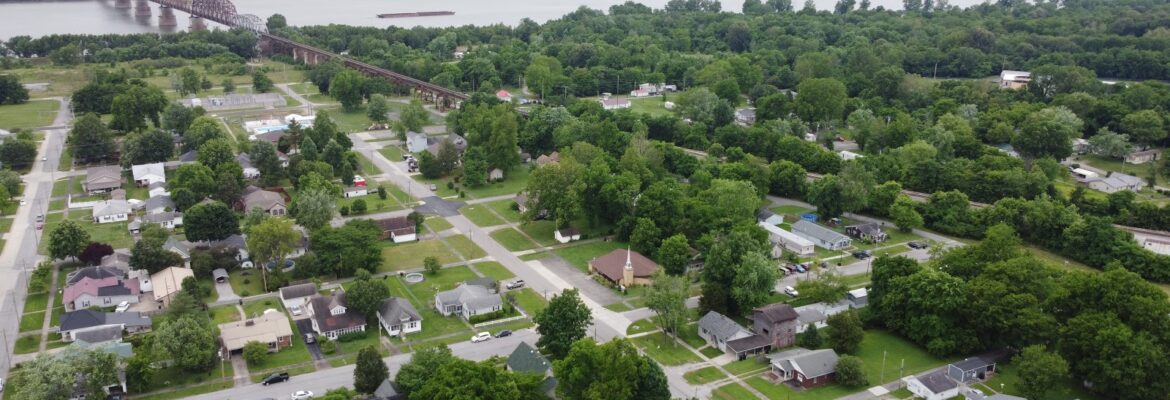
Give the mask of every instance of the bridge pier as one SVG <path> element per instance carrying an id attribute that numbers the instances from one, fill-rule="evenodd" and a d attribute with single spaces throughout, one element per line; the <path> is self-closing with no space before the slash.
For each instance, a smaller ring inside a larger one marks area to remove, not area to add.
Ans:
<path id="1" fill-rule="evenodd" d="M 158 25 L 161 27 L 173 27 L 177 26 L 177 19 L 172 8 L 163 4 L 158 7 L 160 12 Z"/>
<path id="2" fill-rule="evenodd" d="M 206 30 L 207 28 L 206 24 L 202 17 L 191 15 L 189 21 L 189 31 L 193 31 Z"/>
<path id="3" fill-rule="evenodd" d="M 114 5 L 116 9 L 130 9 L 131 7 L 131 1 L 129 0 L 115 0 L 115 1 Z"/>
<path id="4" fill-rule="evenodd" d="M 135 16 L 143 18 L 149 18 L 152 14 L 150 6 L 148 0 L 136 0 L 135 7 Z"/>

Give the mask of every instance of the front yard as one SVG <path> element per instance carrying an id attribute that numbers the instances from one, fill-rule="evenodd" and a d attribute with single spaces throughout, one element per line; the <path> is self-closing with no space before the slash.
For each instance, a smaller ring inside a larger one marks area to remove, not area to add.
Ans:
<path id="1" fill-rule="evenodd" d="M 703 361 L 684 345 L 675 341 L 661 332 L 655 333 L 633 339 L 631 340 L 653 359 L 666 366 L 673 366 L 686 364 Z"/>
<path id="2" fill-rule="evenodd" d="M 626 243 L 614 241 L 601 241 L 581 245 L 565 247 L 552 251 L 570 264 L 583 271 L 588 271 L 588 262 L 595 258 L 606 254 L 614 250 L 628 247 Z"/>

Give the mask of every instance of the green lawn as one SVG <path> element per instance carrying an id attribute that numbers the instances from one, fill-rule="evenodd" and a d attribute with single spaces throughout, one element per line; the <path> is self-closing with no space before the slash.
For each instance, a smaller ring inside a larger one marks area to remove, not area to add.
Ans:
<path id="1" fill-rule="evenodd" d="M 727 375 L 715 367 L 705 367 L 703 368 L 687 372 L 683 375 L 687 382 L 694 384 L 703 384 L 727 378 Z"/>
<path id="2" fill-rule="evenodd" d="M 543 220 L 541 221 L 534 221 L 525 223 L 520 225 L 519 229 L 527 234 L 541 246 L 549 246 L 557 244 L 554 235 L 556 228 L 556 224 L 552 221 Z"/>
<path id="3" fill-rule="evenodd" d="M 49 333 L 46 345 L 46 349 L 50 350 L 53 349 L 67 346 L 71 343 L 61 341 L 61 335 L 58 333 Z"/>
<path id="4" fill-rule="evenodd" d="M 632 339 L 634 343 L 643 349 L 645 353 L 663 365 L 670 366 L 680 365 L 702 361 L 699 357 L 692 352 L 683 345 L 666 336 L 663 333 L 660 332 Z"/>
<path id="5" fill-rule="evenodd" d="M 910 232 L 903 232 L 893 226 L 889 226 L 884 229 L 888 236 L 886 241 L 879 243 L 868 243 L 858 240 L 853 240 L 853 246 L 859 250 L 867 250 L 881 247 L 885 247 L 917 240 L 924 240 L 921 237 Z M 843 229 L 839 231 L 843 233 Z"/>
<path id="6" fill-rule="evenodd" d="M 505 222 L 490 211 L 492 210 L 487 205 L 479 204 L 469 205 L 461 208 L 460 212 L 476 225 L 482 227 L 501 225 Z"/>
<path id="7" fill-rule="evenodd" d="M 394 162 L 402 161 L 402 156 L 404 151 L 401 147 L 394 145 L 389 145 L 379 149 L 379 152 L 389 160 L 389 161 Z"/>
<path id="8" fill-rule="evenodd" d="M 46 100 L 44 101 L 31 101 L 21 104 L 0 106 L 0 129 L 11 130 L 29 128 L 34 128 L 51 125 L 61 104 L 55 100 Z"/>
<path id="9" fill-rule="evenodd" d="M 514 274 L 504 266 L 497 262 L 483 262 L 474 264 L 475 269 L 484 275 L 494 278 L 498 281 L 502 281 L 510 279 L 514 277 Z"/>
<path id="10" fill-rule="evenodd" d="M 481 198 L 490 197 L 508 194 L 515 194 L 523 190 L 527 184 L 529 172 L 528 166 L 524 165 L 516 165 L 509 171 L 505 173 L 505 179 L 502 181 L 489 183 L 476 188 L 465 188 L 467 195 L 476 198 Z"/>
<path id="11" fill-rule="evenodd" d="M 212 321 L 212 322 L 217 325 L 241 320 L 241 317 L 235 305 L 226 305 L 228 306 L 213 307 L 208 310 Z"/>
<path id="12" fill-rule="evenodd" d="M 515 201 L 511 199 L 507 199 L 505 200 L 501 200 L 485 203 L 482 204 L 496 211 L 497 214 L 502 217 L 508 222 L 520 222 L 521 218 L 521 215 L 519 211 L 513 208 Z"/>
<path id="13" fill-rule="evenodd" d="M 486 252 L 464 235 L 454 235 L 449 237 L 444 238 L 449 244 L 465 258 L 469 260 L 486 257 Z"/>
<path id="14" fill-rule="evenodd" d="M 397 200 L 389 196 L 385 199 L 381 199 L 376 193 L 372 192 L 371 194 L 364 196 L 345 198 L 344 197 L 336 199 L 336 206 L 339 208 L 344 206 L 352 208 L 353 203 L 361 198 L 366 204 L 366 214 L 376 213 L 400 210 L 404 208 Z M 350 216 L 356 216 L 362 214 L 356 214 L 351 212 Z"/>
<path id="15" fill-rule="evenodd" d="M 235 385 L 231 380 L 227 381 L 212 383 L 190 387 L 174 391 L 162 393 L 139 396 L 135 396 L 135 400 L 162 400 L 183 399 L 197 395 L 204 394 L 231 388 Z"/>
<path id="16" fill-rule="evenodd" d="M 705 347 L 700 349 L 699 348 L 699 352 L 705 356 L 712 359 L 720 356 L 726 353 L 715 348 L 711 347 Z"/>
<path id="17" fill-rule="evenodd" d="M 269 298 L 267 299 L 257 300 L 244 303 L 243 307 L 245 312 L 246 317 L 250 318 L 262 315 L 267 309 L 274 309 L 281 312 L 284 308 L 278 298 Z"/>
<path id="18" fill-rule="evenodd" d="M 44 310 L 39 312 L 29 313 L 22 315 L 19 325 L 21 332 L 38 331 L 43 328 L 45 314 Z"/>
<path id="19" fill-rule="evenodd" d="M 249 371 L 258 371 L 296 365 L 313 361 L 312 357 L 306 347 L 304 341 L 299 339 L 303 336 L 299 333 L 295 324 L 289 321 L 294 333 L 292 342 L 292 346 L 281 350 L 275 353 L 270 353 L 262 362 L 255 364 L 249 364 Z M 369 335 L 376 338 L 376 334 L 372 333 Z"/>
<path id="20" fill-rule="evenodd" d="M 653 116 L 667 115 L 672 113 L 665 108 L 663 97 L 658 96 L 653 97 L 639 98 L 630 98 L 631 110 L 635 113 L 643 113 Z"/>
<path id="21" fill-rule="evenodd" d="M 427 228 L 434 232 L 441 232 L 453 228 L 452 224 L 442 217 L 433 216 L 428 218 L 424 221 L 423 225 Z"/>
<path id="22" fill-rule="evenodd" d="M 440 263 L 445 264 L 459 261 L 458 257 L 454 254 L 439 240 L 423 240 L 421 241 L 388 245 L 382 249 L 382 263 L 376 272 L 389 272 L 422 267 L 424 258 L 431 256 L 436 257 Z"/>
<path id="23" fill-rule="evenodd" d="M 423 326 L 422 331 L 407 335 L 407 340 L 412 341 L 417 341 L 430 339 L 451 334 L 455 334 L 459 341 L 467 340 L 471 335 L 472 331 L 470 327 L 464 322 L 460 316 L 454 315 L 447 317 L 442 316 L 432 308 L 427 309 L 419 308 L 420 315 L 423 320 Z M 433 296 L 430 300 L 433 305 Z M 457 335 L 460 333 L 465 333 L 465 335 Z"/>
<path id="24" fill-rule="evenodd" d="M 730 373 L 736 376 L 742 376 L 749 373 L 753 373 L 765 370 L 765 369 L 769 368 L 767 364 L 761 362 L 755 358 L 749 358 L 744 360 L 736 361 L 724 365 L 723 368 Z"/>
<path id="25" fill-rule="evenodd" d="M 1019 386 L 1021 382 L 1016 366 L 1012 364 L 1003 363 L 996 365 L 996 374 L 984 384 L 989 388 L 995 391 L 1001 391 L 1006 394 L 1021 396 L 1025 395 L 1020 390 Z M 1046 400 L 1069 399 L 1091 400 L 1100 399 L 1101 397 L 1085 390 L 1075 378 L 1069 378 L 1050 388 L 1046 398 L 1033 400 Z"/>
<path id="26" fill-rule="evenodd" d="M 538 252 L 524 255 L 519 257 L 522 261 L 533 261 L 542 260 L 551 256 L 553 253 L 545 252 Z"/>
<path id="27" fill-rule="evenodd" d="M 359 174 L 366 175 L 377 175 L 383 172 L 369 159 L 362 153 L 356 152 L 359 165 Z"/>
<path id="28" fill-rule="evenodd" d="M 17 76 L 20 82 L 42 82 L 49 83 L 47 90 L 38 92 L 33 90 L 29 92 L 31 99 L 60 96 L 70 96 L 77 90 L 89 83 L 92 73 L 85 68 L 52 66 L 48 65 L 39 65 L 29 68 L 18 68 L 5 71 L 5 73 Z"/>
<path id="29" fill-rule="evenodd" d="M 254 270 L 240 270 L 234 271 L 229 274 L 229 282 L 235 294 L 239 296 L 244 297 L 261 294 L 265 292 L 263 289 L 263 278 L 258 269 Z"/>
<path id="30" fill-rule="evenodd" d="M 58 325 L 60 321 L 62 316 L 65 314 L 65 310 L 64 306 L 59 305 L 54 307 L 51 313 L 51 325 Z"/>
<path id="31" fill-rule="evenodd" d="M 154 377 L 151 381 L 151 386 L 150 390 L 163 390 L 171 387 L 208 382 L 213 382 L 225 376 L 228 380 L 222 383 L 218 382 L 211 384 L 217 386 L 226 385 L 225 388 L 232 386 L 231 378 L 234 376 L 234 370 L 230 362 L 219 362 L 215 367 L 205 372 L 195 373 L 176 367 L 161 368 L 157 370 Z M 149 398 L 182 398 L 187 396 L 170 396 L 174 393 L 183 393 L 181 392 L 171 392 L 161 396 L 168 396 L 166 397 L 160 397 L 146 396 Z M 218 389 L 207 390 L 213 391 Z"/>
<path id="32" fill-rule="evenodd" d="M 741 384 L 734 382 L 720 387 L 712 391 L 712 398 L 718 400 L 735 400 L 756 399 L 756 396 L 741 385 Z"/>
<path id="33" fill-rule="evenodd" d="M 90 236 L 90 241 L 108 244 L 115 248 L 128 248 L 133 246 L 134 240 L 127 228 L 129 222 L 123 222 L 96 224 L 92 222 L 91 212 L 87 210 L 79 210 L 71 214 L 70 219 L 78 223 Z M 61 214 L 48 214 L 43 231 L 46 235 L 59 224 L 64 215 Z M 43 253 L 47 251 L 48 240 L 40 240 L 39 251 Z"/>
<path id="34" fill-rule="evenodd" d="M 618 302 L 603 306 L 607 309 L 616 312 L 623 312 L 633 310 L 629 306 L 620 302 Z M 542 254 L 541 252 L 537 254 Z"/>
<path id="35" fill-rule="evenodd" d="M 23 312 L 26 313 L 41 311 L 45 310 L 47 306 L 48 296 L 46 293 L 39 293 L 35 294 L 29 294 L 26 298 L 26 302 L 24 306 Z"/>
<path id="36" fill-rule="evenodd" d="M 1150 175 L 1150 164 L 1126 164 L 1122 160 L 1091 155 L 1078 155 L 1074 157 L 1073 162 L 1090 165 L 1097 168 L 1109 171 L 1120 172 L 1139 177 L 1144 181 Z M 1157 174 L 1157 183 L 1162 186 L 1166 180 L 1161 174 Z"/>
<path id="37" fill-rule="evenodd" d="M 531 288 L 522 288 L 524 289 L 507 292 L 509 296 L 513 296 L 518 306 L 526 312 L 530 316 L 534 316 L 546 308 L 548 303 L 547 300 Z"/>
<path id="38" fill-rule="evenodd" d="M 627 327 L 626 334 L 629 335 L 651 331 L 659 328 L 654 322 L 652 318 L 646 318 L 635 321 L 629 326 Z"/>
<path id="39" fill-rule="evenodd" d="M 799 220 L 799 215 L 812 212 L 816 210 L 793 205 L 783 205 L 775 207 L 769 209 L 776 214 L 781 214 L 785 216 L 785 223 L 792 223 Z"/>
<path id="40" fill-rule="evenodd" d="M 64 196 L 70 193 L 71 178 L 65 178 L 54 182 L 51 193 L 51 196 L 54 197 Z"/>
<path id="41" fill-rule="evenodd" d="M 894 334 L 879 330 L 868 330 L 860 346 L 857 356 L 862 359 L 867 376 L 871 384 L 880 384 L 897 380 L 903 361 L 905 367 L 901 372 L 903 376 L 913 375 L 926 370 L 946 364 L 954 359 L 945 360 L 936 358 L 927 353 L 924 349 Z M 883 353 L 885 357 L 885 367 L 884 382 L 882 381 Z"/>
<path id="42" fill-rule="evenodd" d="M 854 389 L 850 389 L 840 385 L 833 384 L 811 389 L 797 391 L 785 384 L 775 384 L 768 381 L 759 376 L 756 376 L 745 380 L 748 385 L 762 393 L 770 400 L 786 400 L 790 399 L 807 400 L 828 400 L 835 399 L 862 390 L 862 388 Z"/>
<path id="43" fill-rule="evenodd" d="M 692 323 L 684 326 L 679 333 L 679 338 L 696 349 L 707 345 L 706 341 L 699 336 L 697 324 Z"/>
<path id="44" fill-rule="evenodd" d="M 435 185 L 435 190 L 433 190 L 436 196 L 447 198 L 452 197 L 456 197 L 460 194 L 456 189 L 448 188 L 447 184 L 452 181 L 449 177 L 445 177 L 436 179 L 427 179 L 420 174 L 412 176 L 412 179 L 425 185 Z"/>
<path id="45" fill-rule="evenodd" d="M 564 259 L 572 265 L 583 271 L 588 271 L 588 262 L 595 258 L 606 254 L 614 250 L 626 247 L 626 243 L 611 241 L 603 241 L 601 242 L 594 242 L 582 245 L 561 248 L 553 251 L 556 254 Z"/>
<path id="46" fill-rule="evenodd" d="M 532 249 L 539 246 L 530 240 L 514 228 L 503 228 L 490 233 L 490 236 L 510 251 L 520 251 Z"/>
<path id="47" fill-rule="evenodd" d="M 37 334 L 19 337 L 16 341 L 13 349 L 15 354 L 24 354 L 33 353 L 39 351 L 40 339 L 40 335 Z"/>
<path id="48" fill-rule="evenodd" d="M 371 123 L 366 113 L 365 106 L 351 112 L 345 111 L 340 108 L 332 108 L 326 107 L 320 109 L 327 111 L 329 116 L 337 125 L 340 130 L 344 132 L 352 132 L 365 131 L 370 127 Z"/>

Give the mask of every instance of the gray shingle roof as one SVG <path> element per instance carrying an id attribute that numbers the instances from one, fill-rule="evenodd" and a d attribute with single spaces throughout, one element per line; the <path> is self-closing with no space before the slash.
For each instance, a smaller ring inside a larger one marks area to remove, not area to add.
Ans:
<path id="1" fill-rule="evenodd" d="M 127 327 L 144 327 L 151 326 L 151 319 L 136 312 L 107 313 L 103 313 L 91 310 L 78 310 L 62 315 L 59 326 L 60 331 L 68 331 L 106 325 L 114 325 L 121 324 Z"/>
<path id="2" fill-rule="evenodd" d="M 124 276 L 122 271 L 118 269 L 110 267 L 94 266 L 89 267 L 85 267 L 72 272 L 67 275 L 66 286 L 70 286 L 87 277 L 93 279 L 98 280 L 111 277 L 120 278 Z"/>
<path id="3" fill-rule="evenodd" d="M 726 346 L 735 352 L 742 352 L 766 347 L 772 344 L 772 341 L 770 337 L 756 334 L 758 335 L 752 335 L 744 338 L 727 341 Z"/>
<path id="4" fill-rule="evenodd" d="M 471 285 L 464 284 L 454 289 L 437 293 L 436 296 L 441 304 L 445 305 L 462 304 L 471 309 L 481 309 L 498 305 L 502 305 L 502 301 L 499 295 L 490 293 L 487 289 L 481 286 Z"/>
<path id="5" fill-rule="evenodd" d="M 163 195 L 151 197 L 144 202 L 144 209 L 148 211 L 158 209 L 168 209 L 172 210 L 176 209 L 175 203 L 170 196 Z"/>
<path id="6" fill-rule="evenodd" d="M 551 369 L 551 363 L 533 347 L 526 342 L 522 341 L 509 356 L 507 360 L 507 367 L 514 372 L 533 373 L 543 376 Z"/>
<path id="7" fill-rule="evenodd" d="M 969 371 L 983 368 L 992 365 L 996 364 L 994 362 L 986 360 L 977 356 L 966 359 L 950 364 L 964 371 Z"/>
<path id="8" fill-rule="evenodd" d="M 108 200 L 97 204 L 93 206 L 92 213 L 93 217 L 97 218 L 97 217 L 121 214 L 130 214 L 131 208 L 128 202 L 124 200 Z"/>
<path id="9" fill-rule="evenodd" d="M 700 319 L 698 323 L 699 326 L 720 340 L 725 340 L 739 333 L 748 331 L 733 320 L 715 311 L 710 311 Z"/>
<path id="10" fill-rule="evenodd" d="M 171 211 L 158 213 L 149 214 L 141 218 L 144 220 L 151 223 L 160 223 L 169 221 L 173 221 L 182 216 L 182 214 L 177 212 Z"/>
<path id="11" fill-rule="evenodd" d="M 814 238 L 823 242 L 836 242 L 842 240 L 849 240 L 848 236 L 842 234 L 812 222 L 805 220 L 801 220 L 792 224 L 792 230 L 796 233 Z"/>
<path id="12" fill-rule="evenodd" d="M 833 349 L 810 350 L 798 349 L 795 351 L 787 351 L 770 357 L 773 363 L 778 364 L 783 368 L 790 368 L 793 370 L 798 371 L 807 378 L 813 378 L 827 375 L 835 372 L 838 356 Z"/>
<path id="13" fill-rule="evenodd" d="M 929 374 L 921 376 L 915 378 L 925 386 L 930 391 L 937 394 L 954 388 L 958 386 L 957 382 L 949 378 L 943 369 Z"/>
<path id="14" fill-rule="evenodd" d="M 74 340 L 87 342 L 88 343 L 100 343 L 109 341 L 120 340 L 123 336 L 123 329 L 119 326 L 113 325 L 109 325 L 93 329 L 72 333 Z"/>
<path id="15" fill-rule="evenodd" d="M 283 299 L 290 299 L 311 296 L 318 293 L 316 284 L 311 282 L 302 284 L 289 286 L 280 288 L 280 297 Z"/>
<path id="16" fill-rule="evenodd" d="M 383 300 L 378 312 L 379 316 L 388 323 L 401 322 L 421 321 L 422 319 L 420 315 L 414 307 L 406 300 L 402 298 L 392 297 Z"/>
<path id="17" fill-rule="evenodd" d="M 753 318 L 758 319 L 762 319 L 768 323 L 774 323 L 797 319 L 799 315 L 791 305 L 784 303 L 776 303 L 754 309 Z"/>

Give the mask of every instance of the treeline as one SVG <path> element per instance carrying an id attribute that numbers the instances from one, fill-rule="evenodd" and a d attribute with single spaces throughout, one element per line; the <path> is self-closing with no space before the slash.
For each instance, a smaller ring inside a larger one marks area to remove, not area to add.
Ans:
<path id="1" fill-rule="evenodd" d="M 220 54 L 231 53 L 243 58 L 255 57 L 256 37 L 252 33 L 241 30 L 208 30 L 203 31 L 156 34 L 152 33 L 88 35 L 82 34 L 56 34 L 35 38 L 24 35 L 12 37 L 2 43 L 1 53 L 11 53 L 20 57 L 30 57 L 34 56 L 47 57 L 62 50 L 72 59 L 103 63 L 172 57 L 178 57 L 190 59 L 208 57 Z"/>

